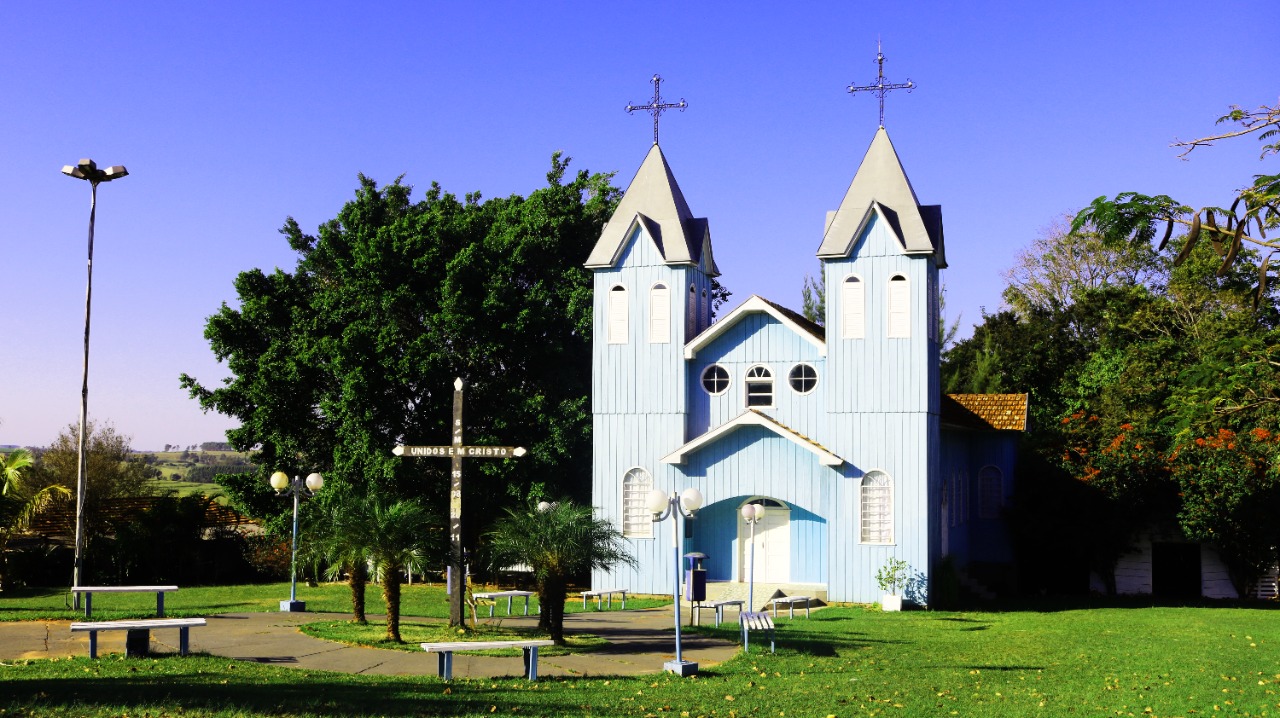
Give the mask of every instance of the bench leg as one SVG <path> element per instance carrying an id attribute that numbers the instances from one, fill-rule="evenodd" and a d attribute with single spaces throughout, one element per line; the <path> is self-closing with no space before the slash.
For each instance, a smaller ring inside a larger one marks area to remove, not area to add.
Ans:
<path id="1" fill-rule="evenodd" d="M 90 618 L 91 614 L 92 597 L 92 593 L 84 593 L 84 614 L 86 618 Z"/>
<path id="2" fill-rule="evenodd" d="M 770 652 L 774 653 L 776 652 L 775 648 L 774 631 L 769 631 L 770 647 Z"/>
<path id="3" fill-rule="evenodd" d="M 189 649 L 189 627 L 180 627 L 180 655 L 184 656 L 188 655 Z"/>
<path id="4" fill-rule="evenodd" d="M 496 601 L 495 601 L 490 604 L 489 609 L 489 618 L 493 618 L 494 614 L 494 610 L 496 606 Z"/>
<path id="5" fill-rule="evenodd" d="M 97 659 L 97 631 L 89 631 L 89 654 L 91 659 Z"/>
<path id="6" fill-rule="evenodd" d="M 742 637 L 743 651 L 749 653 L 749 631 L 745 624 L 742 624 L 740 627 Z"/>
<path id="7" fill-rule="evenodd" d="M 622 610 L 625 610 L 626 606 L 626 592 L 622 592 L 622 601 L 621 606 Z"/>
<path id="8" fill-rule="evenodd" d="M 794 603 L 790 603 L 788 604 L 789 608 L 789 619 L 794 619 Z"/>
<path id="9" fill-rule="evenodd" d="M 585 611 L 587 607 L 587 595 L 584 593 L 582 597 L 583 603 L 583 610 Z"/>
<path id="10" fill-rule="evenodd" d="M 524 600 L 524 615 L 527 616 L 529 615 L 529 597 L 525 595 Z"/>
<path id="11" fill-rule="evenodd" d="M 165 617 L 164 600 L 164 592 L 157 592 L 157 617 Z"/>
<path id="12" fill-rule="evenodd" d="M 438 654 L 438 673 L 439 677 L 445 680 L 451 680 L 452 676 L 452 651 L 445 651 Z"/>
<path id="13" fill-rule="evenodd" d="M 509 617 L 512 613 L 512 597 L 508 596 L 507 614 Z"/>
<path id="14" fill-rule="evenodd" d="M 805 614 L 807 619 L 810 618 L 810 603 L 807 599 L 805 607 Z"/>
<path id="15" fill-rule="evenodd" d="M 538 646 L 522 647 L 525 670 L 528 680 L 532 681 L 536 681 L 538 677 L 537 672 L 537 664 Z"/>

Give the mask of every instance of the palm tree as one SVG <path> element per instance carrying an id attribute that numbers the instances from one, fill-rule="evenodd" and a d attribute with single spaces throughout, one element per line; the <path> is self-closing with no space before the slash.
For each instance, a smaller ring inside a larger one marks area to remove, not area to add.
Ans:
<path id="1" fill-rule="evenodd" d="M 381 585 L 387 612 L 387 625 L 386 640 L 403 643 L 399 630 L 401 587 L 401 574 L 407 569 L 421 571 L 426 553 L 426 542 L 429 529 L 433 524 L 431 513 L 415 500 L 400 500 L 387 504 L 377 497 L 369 497 L 368 504 L 367 540 L 365 546 L 369 560 Z"/>
<path id="2" fill-rule="evenodd" d="M 7 545 L 11 537 L 27 529 L 32 519 L 57 499 L 69 498 L 71 493 L 66 487 L 54 484 L 45 487 L 32 494 L 27 494 L 22 482 L 22 473 L 34 463 L 30 453 L 22 448 L 6 454 L 0 453 L 0 541 L 0 590 L 4 590 L 8 581 L 7 560 Z"/>
<path id="3" fill-rule="evenodd" d="M 368 568 L 369 554 L 366 546 L 367 502 L 360 499 L 353 500 L 344 496 L 329 501 L 323 512 L 316 514 L 312 522 L 312 528 L 317 537 L 312 543 L 313 550 L 320 556 L 332 562 L 327 572 L 330 579 L 335 579 L 345 572 L 351 595 L 353 622 L 363 625 L 367 624 L 365 595 L 368 579 Z"/>
<path id="4" fill-rule="evenodd" d="M 564 607 L 570 578 L 586 574 L 595 569 L 607 569 L 619 564 L 634 566 L 636 562 L 621 535 L 608 520 L 596 518 L 591 507 L 574 505 L 569 499 L 553 503 L 542 502 L 523 509 L 507 509 L 507 515 L 497 521 L 488 536 L 495 560 L 501 565 L 524 563 L 532 569 L 536 580 L 540 606 L 539 628 L 548 632 L 557 645 L 563 645 Z"/>

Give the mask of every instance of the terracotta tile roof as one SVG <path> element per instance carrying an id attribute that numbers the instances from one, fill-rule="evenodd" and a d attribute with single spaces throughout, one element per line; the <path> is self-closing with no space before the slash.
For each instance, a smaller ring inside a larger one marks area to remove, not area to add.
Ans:
<path id="1" fill-rule="evenodd" d="M 949 394 L 943 396 L 941 404 L 941 417 L 944 423 L 969 428 L 995 430 L 1025 431 L 1027 427 L 1028 394 Z"/>

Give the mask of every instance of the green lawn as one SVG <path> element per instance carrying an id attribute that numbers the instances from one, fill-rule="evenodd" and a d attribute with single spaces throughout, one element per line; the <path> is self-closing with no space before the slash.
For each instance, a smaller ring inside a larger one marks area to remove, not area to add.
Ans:
<path id="1" fill-rule="evenodd" d="M 215 613 L 277 611 L 281 600 L 289 599 L 289 583 L 183 587 L 179 591 L 166 594 L 165 602 L 166 614 L 173 617 L 204 616 Z M 0 621 L 52 619 L 57 620 L 77 620 L 83 615 L 71 609 L 71 595 L 64 589 L 18 589 L 0 594 Z M 122 593 L 118 594 L 95 594 L 93 618 L 97 620 L 144 617 L 155 615 L 155 593 Z M 442 584 L 417 584 L 402 586 L 401 614 L 405 616 L 447 618 L 450 612 Z M 299 582 L 297 598 L 306 602 L 310 612 L 351 612 L 350 588 L 344 583 L 325 583 L 313 588 Z M 366 609 L 369 614 L 385 614 L 380 585 L 370 584 L 366 593 Z M 628 598 L 628 607 L 641 608 L 670 605 L 670 599 Z M 583 611 L 581 599 L 566 602 L 566 612 Z M 506 602 L 502 600 L 496 609 L 495 616 L 505 615 Z M 523 611 L 523 601 L 517 601 L 513 607 L 516 612 Z M 530 602 L 530 611 L 536 610 L 537 600 L 535 596 Z M 588 603 L 588 610 L 595 610 L 595 601 Z M 479 615 L 487 617 L 487 607 L 483 607 Z"/>
<path id="2" fill-rule="evenodd" d="M 535 684 L 516 679 L 440 681 L 433 677 L 387 677 L 343 675 L 241 663 L 209 657 L 126 660 L 114 656 L 95 661 L 84 658 L 0 664 L 0 715 L 133 716 L 505 715 L 678 717 L 801 716 L 1117 716 L 1280 715 L 1280 611 L 1263 608 L 1120 608 L 992 613 L 907 612 L 893 615 L 857 608 L 827 608 L 809 618 L 779 619 L 779 653 L 751 652 L 685 680 L 662 675 L 547 678 Z M 732 637 L 736 627 L 727 624 L 719 632 Z"/>

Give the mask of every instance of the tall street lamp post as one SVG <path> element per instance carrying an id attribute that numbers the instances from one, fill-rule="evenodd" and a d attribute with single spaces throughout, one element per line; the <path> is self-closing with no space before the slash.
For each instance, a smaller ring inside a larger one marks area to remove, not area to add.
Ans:
<path id="1" fill-rule="evenodd" d="M 683 677 L 697 674 L 698 668 L 697 663 L 683 660 L 681 638 L 681 598 L 680 594 L 681 548 L 678 515 L 683 515 L 686 521 L 695 516 L 697 511 L 702 505 L 704 498 L 699 490 L 691 487 L 679 494 L 673 492 L 668 496 L 665 492 L 658 490 L 651 491 L 647 500 L 647 506 L 651 512 L 653 522 L 658 523 L 670 517 L 672 522 L 674 590 L 673 588 L 676 659 L 664 663 L 664 669 Z"/>
<path id="2" fill-rule="evenodd" d="M 285 612 L 306 612 L 306 602 L 297 600 L 296 586 L 297 582 L 297 573 L 296 564 L 298 544 L 299 514 L 300 499 L 313 497 L 323 487 L 323 477 L 318 473 L 311 473 L 303 480 L 301 476 L 296 476 L 291 480 L 284 471 L 276 471 L 268 481 L 279 497 L 293 496 L 292 552 L 291 561 L 291 591 L 289 600 L 280 602 L 280 611 Z"/>
<path id="3" fill-rule="evenodd" d="M 86 488 L 87 459 L 86 455 L 88 380 L 90 333 L 90 316 L 92 288 L 92 267 L 96 205 L 96 193 L 98 184 L 127 176 L 129 171 L 123 166 L 113 166 L 100 170 L 94 161 L 86 158 L 73 165 L 64 166 L 61 171 L 71 177 L 88 181 L 91 187 L 91 201 L 88 231 L 88 251 L 83 363 L 76 494 L 75 539 L 73 569 L 73 586 L 82 586 L 84 563 L 84 508 Z M 79 609 L 80 594 L 75 592 L 73 602 L 74 608 Z"/>
<path id="4" fill-rule="evenodd" d="M 748 611 L 756 611 L 753 598 L 754 582 L 755 533 L 756 525 L 764 518 L 765 508 L 762 504 L 750 503 L 742 506 L 741 513 L 742 517 L 750 527 L 750 553 L 748 574 L 749 584 Z"/>

